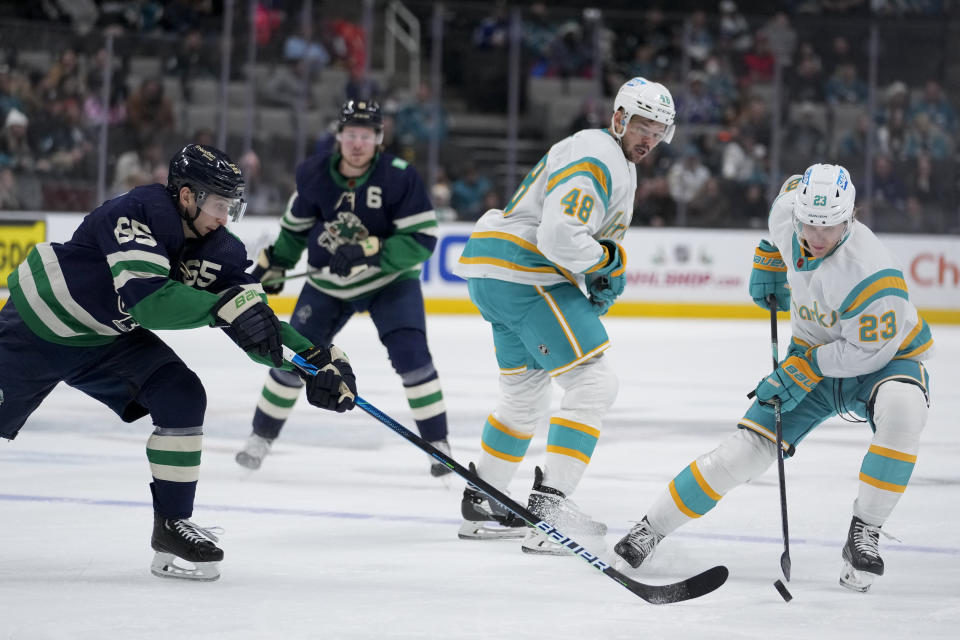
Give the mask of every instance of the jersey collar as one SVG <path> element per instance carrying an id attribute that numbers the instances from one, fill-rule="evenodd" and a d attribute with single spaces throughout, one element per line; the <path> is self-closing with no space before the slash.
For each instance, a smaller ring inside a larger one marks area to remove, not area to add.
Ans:
<path id="1" fill-rule="evenodd" d="M 329 170 L 331 177 L 336 184 L 342 188 L 347 189 L 354 189 L 362 185 L 369 179 L 377 164 L 380 157 L 379 151 L 374 155 L 367 171 L 360 176 L 348 178 L 342 175 L 337 168 L 342 157 L 338 150 L 332 154 L 329 166 Z"/>

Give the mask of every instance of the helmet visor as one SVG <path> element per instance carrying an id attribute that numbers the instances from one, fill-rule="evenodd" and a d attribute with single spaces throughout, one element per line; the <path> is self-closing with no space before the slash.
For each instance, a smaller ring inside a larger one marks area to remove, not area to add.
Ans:
<path id="1" fill-rule="evenodd" d="M 218 218 L 226 217 L 235 222 L 241 220 L 246 210 L 247 204 L 242 198 L 229 198 L 215 194 L 209 193 L 203 193 L 197 200 L 198 207 L 205 212 Z"/>

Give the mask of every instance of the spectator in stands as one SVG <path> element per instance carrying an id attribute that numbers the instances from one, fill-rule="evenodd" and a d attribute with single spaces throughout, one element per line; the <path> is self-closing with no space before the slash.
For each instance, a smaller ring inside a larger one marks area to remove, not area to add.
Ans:
<path id="1" fill-rule="evenodd" d="M 261 48 L 268 47 L 273 40 L 273 36 L 284 22 L 286 15 L 283 10 L 269 6 L 265 1 L 257 1 L 254 11 L 254 30 L 256 45 Z"/>
<path id="2" fill-rule="evenodd" d="M 413 148 L 426 143 L 434 136 L 442 142 L 446 137 L 448 128 L 447 123 L 447 113 L 443 105 L 433 99 L 429 84 L 422 83 L 419 88 L 415 99 L 401 106 L 397 112 L 396 121 L 396 134 L 399 141 L 404 147 Z"/>
<path id="3" fill-rule="evenodd" d="M 825 88 L 825 96 L 828 103 L 833 104 L 865 104 L 867 96 L 867 87 L 864 81 L 858 77 L 856 67 L 851 63 L 845 63 L 837 66 L 834 72 L 827 81 Z"/>
<path id="4" fill-rule="evenodd" d="M 764 183 L 755 181 L 747 184 L 742 201 L 738 201 L 738 205 L 735 211 L 733 226 L 744 226 L 757 229 L 767 229 L 767 222 L 770 204 L 765 196 Z"/>
<path id="5" fill-rule="evenodd" d="M 687 226 L 709 228 L 730 226 L 733 212 L 731 203 L 718 178 L 710 176 L 690 201 L 687 212 Z"/>
<path id="6" fill-rule="evenodd" d="M 190 138 L 189 143 L 205 146 L 215 147 L 216 139 L 215 132 L 211 129 L 206 127 L 202 127 L 195 130 Z"/>
<path id="7" fill-rule="evenodd" d="M 580 24 L 572 21 L 568 21 L 560 26 L 556 37 L 550 47 L 548 75 L 562 78 L 579 77 L 587 77 L 591 71 L 592 59 L 592 53 L 590 45 L 586 41 Z"/>
<path id="8" fill-rule="evenodd" d="M 457 211 L 451 204 L 452 191 L 450 183 L 445 173 L 442 168 L 438 168 L 436 179 L 430 190 L 430 198 L 436 214 L 438 222 L 449 222 L 456 221 L 459 216 Z"/>
<path id="9" fill-rule="evenodd" d="M 110 58 L 111 67 L 109 71 L 110 90 L 108 98 L 108 106 L 104 106 L 102 98 L 102 92 L 104 77 L 108 61 L 107 49 L 101 45 L 91 58 L 91 64 L 86 76 L 87 93 L 83 103 L 85 118 L 88 126 L 97 126 L 106 118 L 109 125 L 116 125 L 126 121 L 126 103 L 129 92 L 126 73 L 115 55 Z"/>
<path id="10" fill-rule="evenodd" d="M 581 129 L 602 128 L 608 126 L 610 122 L 605 122 L 600 111 L 600 106 L 598 100 L 593 96 L 588 96 L 582 101 L 580 110 L 576 117 L 573 119 L 568 127 L 568 135 L 572 135 Z"/>
<path id="11" fill-rule="evenodd" d="M 32 148 L 36 151 L 37 159 L 35 167 L 38 171 L 69 175 L 83 174 L 85 169 L 90 170 L 92 166 L 84 164 L 84 160 L 92 157 L 93 146 L 83 126 L 81 106 L 75 98 L 62 98 L 52 93 L 48 97 L 46 109 L 37 113 L 30 123 L 29 135 Z"/>
<path id="12" fill-rule="evenodd" d="M 526 51 L 533 60 L 531 64 L 530 76 L 541 76 L 545 74 L 550 50 L 550 46 L 556 36 L 556 25 L 551 21 L 546 4 L 542 2 L 534 2 L 522 20 L 523 36 L 523 44 Z"/>
<path id="13" fill-rule="evenodd" d="M 472 35 L 472 43 L 475 48 L 481 50 L 505 48 L 508 42 L 509 34 L 509 20 L 507 15 L 506 4 L 503 0 L 497 0 L 494 5 L 492 13 L 482 19 L 474 29 Z"/>
<path id="14" fill-rule="evenodd" d="M 758 33 L 755 38 L 753 46 L 743 57 L 743 64 L 745 71 L 741 81 L 745 86 L 756 84 L 769 84 L 773 79 L 775 59 L 766 34 Z"/>
<path id="15" fill-rule="evenodd" d="M 837 35 L 832 38 L 829 54 L 824 57 L 828 61 L 828 65 L 825 70 L 830 76 L 834 75 L 839 67 L 846 65 L 852 65 L 856 76 L 862 67 L 860 61 L 852 50 L 848 39 L 845 36 Z"/>
<path id="16" fill-rule="evenodd" d="M 305 108 L 312 108 L 313 102 L 311 92 L 306 90 L 305 83 L 309 84 L 308 70 L 309 64 L 302 58 L 294 63 L 276 62 L 263 80 L 257 83 L 256 89 L 260 101 L 267 105 L 288 107 L 293 108 L 303 100 Z"/>
<path id="17" fill-rule="evenodd" d="M 690 144 L 682 153 L 682 160 L 673 164 L 667 175 L 669 193 L 678 204 L 689 204 L 711 176 L 709 169 L 702 164 L 699 149 Z"/>
<path id="18" fill-rule="evenodd" d="M 354 68 L 349 71 L 349 76 L 344 89 L 344 96 L 346 100 L 362 101 L 363 100 L 371 100 L 380 101 L 382 97 L 382 92 L 379 83 L 372 77 L 364 72 L 364 68 Z M 342 99 L 338 101 L 342 103 Z"/>
<path id="19" fill-rule="evenodd" d="M 786 80 L 788 88 L 789 102 L 794 103 L 805 102 L 820 103 L 824 102 L 826 98 L 824 90 L 824 78 L 818 57 L 801 55 L 798 60 L 794 72 L 788 75 Z"/>
<path id="20" fill-rule="evenodd" d="M 872 203 L 873 214 L 882 218 L 894 216 L 905 211 L 906 197 L 906 186 L 896 170 L 894 164 L 888 156 L 881 154 L 874 157 L 874 185 Z"/>
<path id="21" fill-rule="evenodd" d="M 329 22 L 329 29 L 331 40 L 331 45 L 335 60 L 347 69 L 361 69 L 366 67 L 366 35 L 363 29 L 359 25 L 344 19 L 335 19 Z"/>
<path id="22" fill-rule="evenodd" d="M 787 156 L 799 166 L 809 166 L 815 163 L 818 158 L 826 157 L 828 149 L 828 142 L 826 134 L 827 124 L 825 117 L 825 112 L 818 111 L 817 106 L 809 102 L 798 104 L 796 111 L 796 115 L 789 124 L 785 138 L 785 148 Z"/>
<path id="23" fill-rule="evenodd" d="M 145 142 L 151 139 L 162 139 L 174 133 L 174 114 L 171 101 L 164 95 L 164 88 L 160 78 L 144 78 L 137 90 L 132 93 L 128 99 L 127 104 L 128 123 L 138 142 Z"/>
<path id="24" fill-rule="evenodd" d="M 5 62 L 0 61 L 0 120 L 4 119 L 11 109 L 16 109 L 23 112 L 24 108 L 22 100 L 16 94 L 13 87 L 12 70 Z"/>
<path id="25" fill-rule="evenodd" d="M 89 130 L 97 130 L 105 120 L 108 126 L 120 125 L 125 122 L 127 117 L 126 108 L 126 101 L 124 97 L 125 87 L 116 87 L 111 84 L 109 99 L 109 106 L 104 106 L 102 98 L 102 76 L 92 73 L 88 75 L 88 92 L 83 102 L 84 125 Z"/>
<path id="26" fill-rule="evenodd" d="M 203 34 L 198 28 L 192 28 L 182 34 L 176 53 L 167 58 L 165 65 L 166 73 L 176 76 L 180 80 L 183 97 L 189 102 L 193 102 L 192 82 L 197 79 L 206 78 L 215 78 L 219 76 L 219 54 L 216 50 L 205 43 Z"/>
<path id="27" fill-rule="evenodd" d="M 763 98 L 753 97 L 749 101 L 744 111 L 738 117 L 737 123 L 741 130 L 750 134 L 758 144 L 766 148 L 770 147 L 772 137 L 770 112 L 768 104 Z"/>
<path id="28" fill-rule="evenodd" d="M 314 39 L 312 23 L 305 21 L 300 24 L 298 31 L 288 36 L 284 43 L 283 52 L 284 59 L 288 62 L 306 61 L 310 73 L 317 73 L 330 64 L 331 56 L 323 45 Z"/>
<path id="29" fill-rule="evenodd" d="M 708 89 L 706 83 L 706 74 L 701 71 L 691 71 L 688 76 L 688 83 L 687 90 L 679 94 L 677 101 L 677 115 L 681 122 L 701 124 L 714 124 L 720 122 L 722 111 L 721 106 L 715 97 Z"/>
<path id="30" fill-rule="evenodd" d="M 265 180 L 261 160 L 257 153 L 251 149 L 245 152 L 238 158 L 237 163 L 241 170 L 245 181 L 244 198 L 251 213 L 261 215 L 277 215 L 281 214 L 286 203 L 278 188 Z"/>
<path id="31" fill-rule="evenodd" d="M 660 77 L 661 73 L 660 68 L 655 58 L 655 50 L 652 44 L 648 42 L 644 42 L 637 45 L 633 51 L 633 56 L 626 66 L 627 77 Z"/>
<path id="32" fill-rule="evenodd" d="M 13 171 L 7 166 L 0 165 L 0 210 L 21 210 L 26 208 L 24 203 L 19 194 L 16 181 Z M 0 157 L 0 163 L 2 163 L 2 157 Z"/>
<path id="33" fill-rule="evenodd" d="M 78 56 L 76 50 L 72 47 L 68 47 L 62 50 L 57 60 L 48 70 L 41 84 L 42 90 L 46 92 L 54 92 L 59 96 L 66 98 L 81 98 L 85 93 L 86 89 L 80 72 Z"/>
<path id="34" fill-rule="evenodd" d="M 904 109 L 895 109 L 890 111 L 886 120 L 877 130 L 879 145 L 877 152 L 888 156 L 896 160 L 904 159 L 907 135 L 906 116 Z"/>
<path id="35" fill-rule="evenodd" d="M 744 16 L 738 10 L 734 0 L 723 0 L 719 3 L 720 17 L 719 29 L 721 45 L 724 50 L 731 50 L 740 55 L 745 54 L 753 45 L 753 36 L 749 24 Z"/>
<path id="36" fill-rule="evenodd" d="M 936 124 L 932 120 L 927 112 L 918 112 L 908 126 L 903 153 L 904 159 L 909 159 L 921 154 L 929 155 L 935 161 L 944 160 L 950 157 L 953 151 L 953 145 L 949 136 Z"/>
<path id="37" fill-rule="evenodd" d="M 684 35 L 684 50 L 696 67 L 701 67 L 714 48 L 714 37 L 709 26 L 706 12 L 701 10 L 694 10 L 689 16 L 685 22 L 683 31 Z"/>
<path id="38" fill-rule="evenodd" d="M 868 136 L 870 135 L 871 121 L 870 117 L 865 110 L 857 116 L 855 128 L 845 131 L 837 131 L 835 137 L 837 141 L 835 147 L 832 151 L 843 166 L 856 168 L 862 164 L 866 154 Z M 881 148 L 879 139 L 875 133 L 873 152 L 879 152 Z"/>
<path id="39" fill-rule="evenodd" d="M 765 36 L 774 55 L 783 67 L 791 67 L 793 63 L 793 58 L 797 44 L 797 35 L 790 22 L 789 16 L 785 12 L 779 11 L 760 29 L 758 35 Z"/>
<path id="40" fill-rule="evenodd" d="M 733 71 L 728 56 L 710 55 L 705 62 L 704 69 L 707 91 L 714 97 L 721 109 L 725 110 L 728 106 L 735 104 L 738 99 L 737 79 Z"/>
<path id="41" fill-rule="evenodd" d="M 110 197 L 116 197 L 138 186 L 147 185 L 156 182 L 166 183 L 167 154 L 165 154 L 162 142 L 158 139 L 151 139 L 140 144 L 137 149 L 123 152 L 118 156 L 114 172 L 114 178 L 110 191 Z"/>
<path id="42" fill-rule="evenodd" d="M 676 219 L 677 206 L 675 200 L 671 197 L 666 177 L 658 176 L 639 182 L 635 200 L 635 206 L 631 226 L 645 226 L 660 227 L 673 225 Z"/>
<path id="43" fill-rule="evenodd" d="M 486 210 L 484 206 L 484 197 L 492 188 L 491 181 L 485 176 L 479 173 L 476 166 L 471 162 L 467 162 L 463 166 L 460 176 L 454 180 L 451 186 L 451 204 L 458 213 L 462 219 L 477 220 Z"/>
<path id="44" fill-rule="evenodd" d="M 912 122 L 921 114 L 926 114 L 932 124 L 948 134 L 953 135 L 957 133 L 957 116 L 956 111 L 944 93 L 938 81 L 930 80 L 925 85 L 923 95 L 918 102 L 911 107 L 908 113 L 908 120 Z"/>
<path id="45" fill-rule="evenodd" d="M 928 154 L 920 153 L 913 158 L 909 168 L 907 185 L 908 199 L 912 199 L 924 209 L 931 210 L 944 210 L 954 205 L 955 199 L 955 191 L 950 181 L 944 174 L 944 169 L 934 170 L 934 164 Z"/>
<path id="46" fill-rule="evenodd" d="M 11 109 L 6 116 L 0 140 L 0 165 L 15 171 L 32 171 L 36 169 L 37 159 L 35 150 L 28 135 L 28 128 L 29 120 L 24 113 L 16 109 Z"/>
<path id="47" fill-rule="evenodd" d="M 760 159 L 757 155 L 755 140 L 749 131 L 741 132 L 738 127 L 731 127 L 728 132 L 727 140 L 723 147 L 721 158 L 721 175 L 724 179 L 742 186 L 757 178 L 760 171 L 757 164 Z"/>

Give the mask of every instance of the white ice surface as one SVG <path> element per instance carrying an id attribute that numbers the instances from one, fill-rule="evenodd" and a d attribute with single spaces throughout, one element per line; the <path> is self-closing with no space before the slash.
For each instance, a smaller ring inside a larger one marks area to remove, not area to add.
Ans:
<path id="1" fill-rule="evenodd" d="M 664 606 L 649 605 L 579 559 L 522 555 L 516 541 L 466 542 L 457 539 L 462 480 L 455 477 L 446 485 L 428 476 L 426 455 L 360 410 L 344 416 L 321 412 L 301 401 L 261 471 L 249 474 L 236 465 L 232 456 L 246 437 L 265 369 L 247 360 L 219 331 L 199 330 L 163 334 L 205 383 L 208 396 L 205 448 L 194 522 L 224 527 L 222 579 L 210 584 L 151 577 L 149 473 L 143 449 L 151 427 L 146 419 L 127 426 L 93 400 L 61 384 L 13 442 L 0 441 L 0 639 L 177 638 L 742 638 L 956 638 L 960 621 L 960 431 L 960 327 L 934 326 L 938 354 L 930 363 L 934 401 L 911 485 L 885 529 L 903 542 L 881 541 L 887 570 L 868 594 L 856 594 L 837 585 L 841 550 L 870 432 L 865 425 L 832 420 L 810 435 L 787 466 L 794 600 L 786 605 L 774 589 L 782 546 L 776 470 L 728 495 L 713 512 L 667 538 L 648 566 L 630 575 L 649 584 L 676 581 L 719 563 L 729 566 L 731 578 L 721 589 L 696 601 Z M 585 510 L 610 524 L 607 543 L 611 548 L 679 470 L 729 432 L 748 405 L 744 395 L 769 368 L 768 323 L 755 321 L 611 319 L 606 322 L 613 345 L 608 353 L 622 381 L 620 394 L 576 499 Z M 479 433 L 496 391 L 496 368 L 488 328 L 479 317 L 430 316 L 428 333 L 447 402 L 454 458 L 465 464 L 479 452 Z M 362 396 L 404 424 L 414 427 L 399 384 L 368 317 L 356 317 L 336 340 L 355 362 Z M 545 428 L 537 436 L 510 492 L 523 502 L 545 447 Z"/>

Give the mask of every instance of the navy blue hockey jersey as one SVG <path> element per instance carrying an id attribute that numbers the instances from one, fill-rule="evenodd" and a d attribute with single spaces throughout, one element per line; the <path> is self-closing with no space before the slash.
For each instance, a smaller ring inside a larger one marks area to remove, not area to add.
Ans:
<path id="1" fill-rule="evenodd" d="M 68 243 L 39 243 L 8 279 L 10 294 L 22 318 L 38 336 L 52 342 L 76 346 L 104 344 L 139 326 L 155 329 L 182 329 L 212 324 L 211 308 L 219 301 L 216 293 L 236 284 L 252 284 L 253 278 L 244 272 L 249 263 L 243 243 L 222 227 L 200 239 L 186 240 L 181 218 L 173 200 L 162 184 L 143 186 L 106 202 L 85 217 Z"/>
<path id="2" fill-rule="evenodd" d="M 386 153 L 379 154 L 366 174 L 356 178 L 345 178 L 335 170 L 340 156 L 335 153 L 310 157 L 298 166 L 296 177 L 297 188 L 281 221 L 281 233 L 273 249 L 274 260 L 285 268 L 293 268 L 306 246 L 310 268 L 316 272 L 307 280 L 311 285 L 334 297 L 350 299 L 368 294 L 398 279 L 418 277 L 420 265 L 431 255 L 436 244 L 437 220 L 426 189 L 415 170 L 406 161 Z M 343 277 L 331 273 L 327 267 L 332 253 L 343 244 L 359 242 L 371 236 L 377 237 L 381 243 L 380 264 Z"/>

